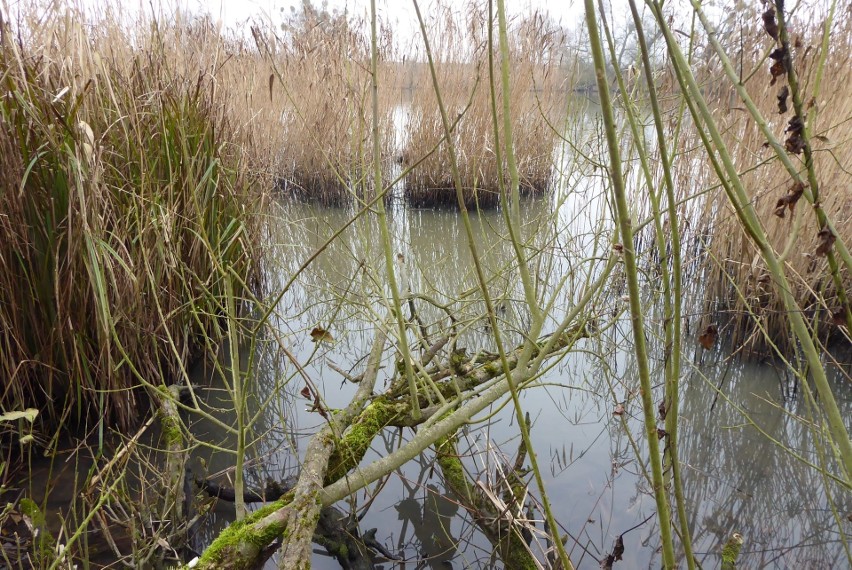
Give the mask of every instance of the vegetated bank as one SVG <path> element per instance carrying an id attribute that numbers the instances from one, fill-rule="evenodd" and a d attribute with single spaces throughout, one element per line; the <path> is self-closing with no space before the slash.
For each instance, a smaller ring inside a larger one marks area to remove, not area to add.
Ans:
<path id="1" fill-rule="evenodd" d="M 3 388 L 0 404 L 4 410 L 38 409 L 46 429 L 68 422 L 89 429 L 101 422 L 128 430 L 141 419 L 146 390 L 179 379 L 189 363 L 205 351 L 231 296 L 239 307 L 260 284 L 262 223 L 257 214 L 265 201 L 264 178 L 248 167 L 260 161 L 240 112 L 240 93 L 220 86 L 245 71 L 234 67 L 239 58 L 237 43 L 229 44 L 207 20 L 163 22 L 146 18 L 131 26 L 116 12 L 92 21 L 74 6 L 51 5 L 40 12 L 25 10 L 14 24 L 5 14 L 0 25 L 0 66 L 4 91 L 0 106 L 0 288 L 0 366 Z"/>

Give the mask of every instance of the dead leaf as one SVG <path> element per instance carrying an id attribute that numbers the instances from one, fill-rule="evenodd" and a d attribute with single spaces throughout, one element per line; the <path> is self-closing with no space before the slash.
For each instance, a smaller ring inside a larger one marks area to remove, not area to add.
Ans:
<path id="1" fill-rule="evenodd" d="M 668 435 L 667 431 L 661 428 L 657 428 L 657 435 L 659 440 L 661 440 L 668 436 Z"/>
<path id="2" fill-rule="evenodd" d="M 824 228 L 817 234 L 818 244 L 815 254 L 819 256 L 824 256 L 828 254 L 836 239 L 836 237 L 829 228 Z"/>
<path id="3" fill-rule="evenodd" d="M 718 338 L 718 330 L 716 324 L 709 324 L 704 331 L 698 338 L 699 343 L 705 350 L 709 350 L 713 347 L 716 342 Z"/>
<path id="4" fill-rule="evenodd" d="M 320 327 L 316 327 L 311 330 L 310 335 L 314 343 L 315 342 L 322 342 L 333 343 L 334 341 L 333 337 L 330 332 Z"/>
<path id="5" fill-rule="evenodd" d="M 625 413 L 625 409 L 623 405 L 624 404 L 618 403 L 615 407 L 613 411 L 613 415 L 616 416 L 621 416 Z"/>
<path id="6" fill-rule="evenodd" d="M 789 89 L 787 85 L 783 85 L 777 96 L 778 104 L 778 108 L 779 114 L 786 113 L 788 109 L 787 104 L 787 99 L 789 96 Z"/>
<path id="7" fill-rule="evenodd" d="M 769 54 L 769 58 L 775 61 L 782 61 L 787 53 L 787 49 L 782 46 L 775 49 Z"/>
<path id="8" fill-rule="evenodd" d="M 791 118 L 785 131 L 785 132 L 790 133 L 790 135 L 785 142 L 785 149 L 792 154 L 800 154 L 804 149 L 806 145 L 805 141 L 802 135 L 804 128 L 804 124 L 801 118 L 796 116 Z"/>
<path id="9" fill-rule="evenodd" d="M 305 398 L 310 399 L 312 395 L 311 396 L 311 392 L 310 387 L 306 386 L 300 391 L 300 395 L 304 397 Z"/>
<path id="10" fill-rule="evenodd" d="M 776 15 L 775 10 L 771 5 L 762 15 L 765 32 L 774 40 L 778 41 L 778 26 L 776 20 Z"/>
<path id="11" fill-rule="evenodd" d="M 773 86 L 776 82 L 778 77 L 783 76 L 786 72 L 785 66 L 782 61 L 777 61 L 770 67 L 770 71 L 771 77 L 770 86 Z"/>
<path id="12" fill-rule="evenodd" d="M 666 404 L 665 399 L 660 402 L 658 409 L 659 416 L 661 420 L 665 420 L 666 418 L 667 412 L 667 408 Z"/>
<path id="13" fill-rule="evenodd" d="M 623 253 L 624 249 L 623 245 L 621 243 L 617 243 L 613 245 L 613 249 L 616 253 L 621 254 Z"/>
<path id="14" fill-rule="evenodd" d="M 776 216 L 783 218 L 785 217 L 786 209 L 789 208 L 792 214 L 796 204 L 803 194 L 805 186 L 802 182 L 797 182 L 789 189 L 786 195 L 778 199 L 774 212 Z"/>
<path id="15" fill-rule="evenodd" d="M 619 535 L 616 539 L 615 544 L 613 551 L 613 556 L 616 561 L 621 561 L 625 550 L 623 539 L 623 535 Z"/>

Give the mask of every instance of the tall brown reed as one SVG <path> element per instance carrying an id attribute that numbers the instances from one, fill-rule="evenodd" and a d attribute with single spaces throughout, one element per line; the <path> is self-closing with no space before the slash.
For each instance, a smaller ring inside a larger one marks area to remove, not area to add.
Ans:
<path id="1" fill-rule="evenodd" d="M 820 240 L 816 219 L 801 193 L 766 143 L 764 135 L 739 102 L 733 88 L 720 81 L 719 64 L 710 56 L 702 63 L 707 95 L 718 123 L 725 128 L 725 140 L 773 245 L 778 252 L 787 252 L 785 259 L 799 306 L 812 320 L 821 338 L 846 335 L 840 306 Z M 734 315 L 731 339 L 734 345 L 763 350 L 769 341 L 786 347 L 790 332 L 782 301 L 773 288 L 769 274 L 745 232 L 739 226 L 722 193 L 706 203 L 707 219 L 713 223 L 709 252 L 715 262 L 709 274 L 708 299 L 712 306 Z M 852 111 L 848 85 L 852 78 L 848 49 L 842 48 L 852 42 L 852 26 L 847 18 L 838 18 L 833 28 L 819 99 L 808 104 L 817 107 L 814 123 L 809 124 L 822 206 L 847 244 L 852 237 L 852 177 L 846 165 L 852 161 L 852 145 L 847 134 Z M 785 84 L 783 76 L 773 85 L 770 67 L 773 61 L 766 57 L 773 47 L 757 10 L 742 15 L 741 27 L 736 30 L 731 59 L 739 65 L 747 91 L 779 140 L 789 139 L 792 102 L 779 103 Z M 803 83 L 803 91 L 808 97 L 821 51 L 822 21 L 797 19 L 790 25 L 795 32 L 793 63 Z M 846 290 L 852 289 L 852 274 L 841 266 L 841 278 Z M 790 153 L 795 164 L 807 179 L 802 154 Z M 751 311 L 757 318 L 743 318 Z"/>
<path id="2" fill-rule="evenodd" d="M 276 30 L 266 26 L 255 27 L 254 36 L 258 47 L 271 68 L 267 94 L 275 112 L 266 119 L 278 126 L 279 132 L 274 141 L 278 148 L 271 150 L 276 157 L 275 175 L 279 186 L 288 194 L 326 204 L 342 204 L 357 196 L 364 196 L 363 189 L 370 186 L 373 160 L 371 153 L 370 62 L 369 29 L 364 20 L 347 13 L 333 12 L 305 3 Z M 387 173 L 394 142 L 392 121 L 393 67 L 390 63 L 393 51 L 392 37 L 389 28 L 383 27 L 379 36 L 380 82 L 379 131 L 382 148 L 383 171 Z"/>
<path id="3" fill-rule="evenodd" d="M 463 9 L 468 18 L 462 23 L 453 7 L 443 5 L 432 11 L 430 38 L 442 98 L 455 121 L 453 134 L 459 160 L 458 164 L 468 206 L 493 207 L 498 203 L 501 179 L 508 180 L 507 167 L 496 160 L 488 64 L 488 12 L 484 5 L 471 2 Z M 564 39 L 561 30 L 543 15 L 534 13 L 509 22 L 511 73 L 510 113 L 512 120 L 514 150 L 519 169 L 521 190 L 527 193 L 540 193 L 549 187 L 553 165 L 554 147 L 557 135 L 555 128 L 563 111 L 569 78 L 561 67 L 558 55 Z M 410 108 L 410 127 L 403 155 L 404 161 L 411 164 L 427 155 L 445 137 L 428 67 L 415 63 Z M 456 198 L 446 145 L 442 145 L 415 168 L 406 180 L 406 199 L 417 207 L 454 205 Z M 504 96 L 497 81 L 497 101 Z M 498 114 L 502 117 L 502 106 L 498 104 Z M 499 58 L 494 65 L 499 70 Z"/>
<path id="4" fill-rule="evenodd" d="M 169 382 L 199 353 L 200 337 L 218 327 L 224 304 L 226 278 L 249 286 L 258 282 L 260 221 L 253 213 L 263 196 L 256 178 L 245 171 L 245 154 L 252 144 L 243 138 L 230 114 L 234 103 L 218 87 L 216 57 L 225 55 L 220 37 L 202 24 L 145 20 L 132 30 L 111 15 L 92 22 L 73 6 L 55 4 L 25 14 L 14 26 L 6 18 L 1 22 L 0 69 L 4 92 L 0 106 L 0 375 L 2 379 L 1 407 L 11 409 L 34 406 L 43 410 L 39 417 L 52 423 L 68 419 L 91 425 L 102 418 L 126 428 L 139 419 L 140 393 L 132 388 Z"/>

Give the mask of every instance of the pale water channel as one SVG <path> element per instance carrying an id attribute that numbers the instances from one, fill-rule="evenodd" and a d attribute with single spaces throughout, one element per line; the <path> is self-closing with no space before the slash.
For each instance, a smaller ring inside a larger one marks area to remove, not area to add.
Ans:
<path id="1" fill-rule="evenodd" d="M 746 538 L 740 568 L 846 568 L 849 558 L 840 537 L 838 523 L 852 531 L 850 494 L 780 447 L 784 445 L 815 464 L 824 463 L 823 451 L 812 443 L 809 401 L 778 362 L 729 358 L 723 327 L 719 345 L 712 351 L 701 350 L 692 336 L 684 343 L 680 432 L 685 492 L 695 547 L 704 568 L 719 567 L 718 551 L 733 531 Z M 570 537 L 566 545 L 578 568 L 597 568 L 619 534 L 624 533 L 625 556 L 615 569 L 659 568 L 655 503 L 639 467 L 644 457 L 637 377 L 618 270 L 605 294 L 595 304 L 599 324 L 615 323 L 552 362 L 537 386 L 522 393 L 522 405 L 532 418 L 532 439 L 562 533 Z M 279 348 L 285 346 L 333 408 L 346 406 L 355 388 L 330 367 L 358 370 L 372 343 L 375 322 L 388 314 L 375 292 L 385 290 L 378 231 L 373 218 L 350 228 L 310 265 L 280 302 L 275 322 L 279 335 L 258 346 L 253 381 L 259 399 L 274 394 L 254 430 L 260 438 L 253 448 L 247 474 L 250 486 L 297 474 L 300 454 L 324 421 L 298 393 L 306 383 Z M 499 568 L 488 543 L 446 493 L 430 452 L 357 497 L 362 529 L 377 528 L 377 539 L 407 562 L 383 564 L 382 568 Z M 451 305 L 468 324 L 457 344 L 471 352 L 493 348 L 493 335 L 485 323 L 464 231 L 457 211 L 413 211 L 397 204 L 388 213 L 402 288 Z M 561 318 L 610 254 L 606 204 L 591 182 L 561 201 L 554 197 L 524 201 L 523 218 L 539 299 L 557 292 L 552 318 Z M 288 204 L 275 214 L 269 244 L 278 269 L 270 275 L 269 290 L 275 292 L 308 256 L 351 217 L 352 211 Z M 519 279 L 510 269 L 514 255 L 505 235 L 502 211 L 474 216 L 476 234 L 509 347 L 514 346 L 529 323 Z M 465 429 L 459 447 L 473 476 L 492 485 L 498 467 L 513 460 L 519 438 L 511 404 L 501 400 L 488 418 Z M 831 369 L 838 399 L 852 430 L 852 387 L 849 360 Z M 208 543 L 233 517 L 233 505 L 220 504 L 200 531 L 198 546 Z M 364 463 L 388 454 L 412 433 L 393 429 L 376 440 Z M 646 260 L 647 318 L 658 322 L 662 314 L 654 295 L 654 261 Z M 692 293 L 685 310 L 691 334 L 706 324 L 697 293 Z M 234 443 L 199 420 L 191 428 L 199 437 L 230 447 Z M 201 451 L 208 474 L 231 466 L 233 457 Z M 438 334 L 442 313 L 424 302 L 416 303 L 421 318 Z M 624 427 L 612 411 L 624 401 L 631 433 L 641 442 L 639 458 Z M 649 338 L 657 382 L 662 382 L 663 357 L 660 339 Z M 334 344 L 313 343 L 308 332 L 318 326 L 330 330 Z M 315 569 L 339 568 L 334 560 L 317 552 L 313 561 Z M 376 387 L 379 391 L 394 369 L 388 359 Z M 217 382 L 216 376 L 199 369 L 198 383 Z M 228 408 L 212 390 L 210 402 Z M 690 245 L 687 256 L 701 253 Z"/>

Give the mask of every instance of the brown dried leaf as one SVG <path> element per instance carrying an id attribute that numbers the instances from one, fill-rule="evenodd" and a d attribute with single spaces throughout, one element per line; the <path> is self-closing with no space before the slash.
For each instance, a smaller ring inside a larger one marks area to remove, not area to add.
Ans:
<path id="1" fill-rule="evenodd" d="M 805 142 L 803 138 L 799 135 L 791 135 L 785 142 L 785 148 L 789 153 L 799 155 L 797 154 L 801 154 L 805 147 Z"/>
<path id="2" fill-rule="evenodd" d="M 767 34 L 773 39 L 777 41 L 779 29 L 776 20 L 776 16 L 775 9 L 770 5 L 767 10 L 762 15 L 764 28 Z"/>
<path id="3" fill-rule="evenodd" d="M 300 395 L 304 397 L 305 398 L 310 399 L 311 397 L 311 392 L 310 387 L 306 386 L 300 391 Z"/>
<path id="4" fill-rule="evenodd" d="M 782 61 L 787 53 L 787 49 L 782 46 L 775 49 L 769 54 L 769 58 L 775 61 Z"/>
<path id="5" fill-rule="evenodd" d="M 667 415 L 667 408 L 666 404 L 665 399 L 660 402 L 658 409 L 659 416 L 661 420 L 665 420 Z"/>
<path id="6" fill-rule="evenodd" d="M 800 116 L 793 116 L 788 122 L 785 132 L 790 133 L 793 135 L 802 135 L 804 128 L 804 124 Z"/>
<path id="7" fill-rule="evenodd" d="M 324 342 L 333 343 L 334 341 L 333 337 L 330 332 L 320 327 L 316 327 L 311 330 L 310 335 L 314 343 L 315 342 Z"/>
<path id="8" fill-rule="evenodd" d="M 705 350 L 709 350 L 713 347 L 716 342 L 718 338 L 718 330 L 716 324 L 709 324 L 704 331 L 698 338 L 699 343 Z"/>
<path id="9" fill-rule="evenodd" d="M 801 182 L 797 182 L 789 189 L 786 195 L 778 199 L 774 212 L 777 217 L 785 218 L 786 209 L 788 206 L 792 214 L 796 204 L 803 194 L 804 188 L 804 184 Z"/>
<path id="10" fill-rule="evenodd" d="M 770 68 L 771 77 L 770 86 L 775 84 L 778 77 L 783 76 L 786 72 L 785 66 L 782 61 L 776 61 Z"/>
<path id="11" fill-rule="evenodd" d="M 663 439 L 668 436 L 668 435 L 667 431 L 661 428 L 657 428 L 657 433 L 658 439 L 662 440 Z"/>
<path id="12" fill-rule="evenodd" d="M 824 256 L 828 254 L 836 239 L 836 237 L 829 228 L 824 228 L 817 234 L 818 240 L 818 245 L 815 253 L 819 256 Z"/>
<path id="13" fill-rule="evenodd" d="M 621 561 L 625 550 L 624 543 L 622 535 L 619 535 L 616 539 L 613 551 L 613 556 L 616 561 Z"/>
<path id="14" fill-rule="evenodd" d="M 787 103 L 787 99 L 789 96 L 789 89 L 787 85 L 782 86 L 782 87 L 777 95 L 779 115 L 788 111 Z"/>

